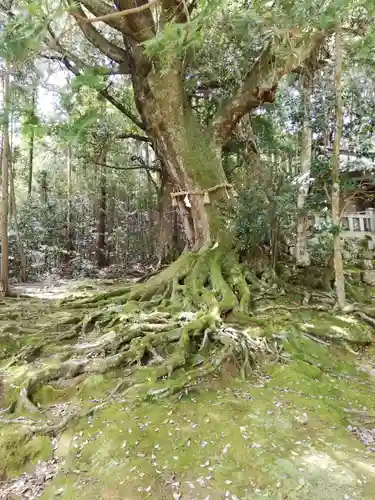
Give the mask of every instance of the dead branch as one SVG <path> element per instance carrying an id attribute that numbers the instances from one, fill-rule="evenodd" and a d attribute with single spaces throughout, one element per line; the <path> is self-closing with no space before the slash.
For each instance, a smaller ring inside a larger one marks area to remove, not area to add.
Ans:
<path id="1" fill-rule="evenodd" d="M 107 21 L 126 16 L 138 13 L 148 9 L 154 5 L 160 0 L 150 0 L 148 3 L 140 6 L 115 12 L 101 16 L 91 18 L 83 17 L 72 10 L 70 13 L 71 15 L 76 18 L 87 23 L 107 22 Z"/>
<path id="2" fill-rule="evenodd" d="M 125 171 L 132 170 L 140 170 L 142 169 L 148 171 L 155 171 L 160 172 L 161 169 L 157 167 L 149 166 L 145 164 L 136 165 L 128 167 L 121 167 L 98 162 L 93 162 L 97 165 L 116 170 L 121 170 Z"/>
<path id="3" fill-rule="evenodd" d="M 138 134 L 130 133 L 122 133 L 117 136 L 118 139 L 132 139 L 143 142 L 149 143 L 151 142 L 150 138 L 146 137 L 147 136 L 142 136 Z"/>

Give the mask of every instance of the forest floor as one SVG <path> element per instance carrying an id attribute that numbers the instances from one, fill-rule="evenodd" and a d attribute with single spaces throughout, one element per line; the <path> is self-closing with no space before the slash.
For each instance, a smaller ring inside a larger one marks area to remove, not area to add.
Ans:
<path id="1" fill-rule="evenodd" d="M 26 296 L 43 300 L 59 300 L 67 298 L 74 293 L 75 296 L 86 296 L 89 292 L 102 291 L 108 286 L 112 286 L 113 282 L 112 280 L 106 280 L 70 279 L 56 279 L 52 278 L 39 281 L 13 284 L 11 288 L 13 295 Z"/>
<path id="2" fill-rule="evenodd" d="M 375 350 L 373 346 L 354 351 L 351 347 L 309 335 L 316 330 L 347 332 L 349 339 L 354 330 L 366 336 L 372 335 L 371 327 L 360 323 L 355 316 L 301 310 L 293 313 L 287 311 L 269 312 L 258 329 L 260 335 L 271 330 L 279 337 L 283 350 L 282 359 L 260 361 L 251 378 L 242 380 L 231 362 L 226 363 L 220 372 L 209 377 L 187 391 L 159 401 L 130 399 L 121 394 L 100 409 L 101 404 L 123 376 L 121 370 L 100 374 L 90 374 L 47 384 L 39 388 L 32 401 L 39 412 L 33 419 L 60 421 L 77 409 L 97 407 L 97 411 L 85 413 L 60 432 L 51 435 L 25 432 L 30 415 L 20 411 L 12 421 L 0 409 L 0 499 L 139 499 L 143 498 L 176 499 L 320 499 L 373 500 L 375 488 Z M 97 283 L 78 282 L 47 286 L 32 285 L 30 299 L 10 299 L 0 305 L 0 315 L 18 300 L 17 307 L 26 308 L 39 296 L 47 309 L 50 298 L 60 299 L 76 290 L 96 291 Z M 9 331 L 0 335 L 0 408 L 6 408 L 6 380 L 16 381 L 20 374 L 40 366 L 42 362 L 38 357 L 9 366 L 6 342 L 9 338 Z"/>

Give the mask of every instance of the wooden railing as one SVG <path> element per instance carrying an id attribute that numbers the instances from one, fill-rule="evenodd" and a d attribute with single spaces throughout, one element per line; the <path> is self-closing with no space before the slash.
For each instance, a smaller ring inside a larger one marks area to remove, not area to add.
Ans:
<path id="1" fill-rule="evenodd" d="M 343 215 L 342 222 L 342 231 L 345 232 L 351 233 L 351 235 L 361 237 L 361 233 L 367 232 L 375 232 L 375 213 L 374 209 L 369 209 L 365 212 L 347 213 Z"/>

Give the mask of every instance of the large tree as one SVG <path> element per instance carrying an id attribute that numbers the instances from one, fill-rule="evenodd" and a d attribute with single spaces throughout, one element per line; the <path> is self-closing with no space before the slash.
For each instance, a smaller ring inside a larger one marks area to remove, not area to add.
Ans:
<path id="1" fill-rule="evenodd" d="M 135 0 L 119 0 L 116 10 L 101 0 L 84 0 L 71 6 L 70 14 L 87 40 L 118 67 L 118 71 L 130 75 L 136 107 L 140 118 L 135 121 L 148 135 L 172 185 L 179 210 L 189 248 L 199 249 L 217 241 L 222 243 L 227 232 L 225 222 L 226 206 L 231 203 L 233 192 L 227 181 L 221 162 L 221 153 L 233 135 L 242 118 L 260 106 L 274 101 L 278 85 L 283 76 L 302 67 L 321 47 L 327 36 L 327 30 L 309 25 L 306 29 L 285 23 L 286 11 L 278 10 L 268 12 L 260 7 L 241 7 L 235 2 L 228 6 L 229 17 L 237 15 L 250 19 L 256 14 L 266 23 L 267 13 L 270 17 L 269 26 L 263 26 L 253 39 L 259 45 L 243 74 L 235 78 L 239 80 L 231 95 L 219 102 L 209 122 L 203 126 L 193 109 L 186 83 L 187 73 L 194 74 L 202 70 L 201 61 L 194 57 L 196 33 L 206 30 L 209 37 L 208 16 L 217 24 L 223 22 L 226 15 L 217 4 L 206 8 L 203 2 L 184 2 L 177 0 Z M 48 45 L 63 54 L 65 63 L 71 66 L 78 72 L 88 65 L 65 49 L 54 34 L 47 39 Z M 115 44 L 109 28 L 121 34 L 121 41 L 118 36 Z M 278 27 L 273 15 L 284 13 Z M 95 27 L 105 24 L 101 31 Z M 214 86 L 215 82 L 209 82 L 207 87 Z"/>
<path id="2" fill-rule="evenodd" d="M 47 58 L 57 58 L 82 81 L 94 72 L 100 78 L 110 78 L 106 86 L 97 86 L 100 96 L 108 100 L 129 118 L 136 128 L 127 135 L 151 142 L 178 208 L 188 250 L 170 266 L 144 283 L 119 288 L 71 303 L 72 312 L 64 322 L 70 331 L 64 331 L 61 338 L 72 338 L 92 332 L 96 324 L 102 336 L 100 341 L 79 346 L 58 368 L 54 366 L 25 380 L 22 395 L 24 404 L 41 385 L 61 376 L 73 377 L 82 373 L 100 373 L 125 365 L 157 363 L 155 378 L 159 379 L 190 362 L 194 369 L 173 382 L 165 393 L 175 392 L 203 375 L 214 371 L 223 359 L 234 353 L 242 360 L 244 370 L 251 365 L 253 352 L 269 348 L 267 339 L 254 338 L 245 329 L 225 329 L 220 323 L 223 317 L 249 323 L 253 283 L 261 290 L 264 283 L 241 266 L 233 249 L 233 237 L 227 221 L 235 190 L 227 181 L 222 162 L 222 154 L 234 136 L 241 141 L 241 120 L 259 108 L 274 102 L 281 79 L 292 72 L 300 72 L 320 59 L 320 50 L 331 37 L 339 14 L 344 20 L 351 12 L 345 0 L 322 3 L 314 0 L 302 3 L 284 0 L 270 6 L 262 2 L 229 1 L 222 5 L 217 1 L 149 0 L 120 0 L 114 8 L 102 0 L 82 0 L 74 2 L 62 16 L 68 15 L 72 25 L 53 14 L 39 13 L 43 18 L 40 38 L 45 47 L 42 53 Z M 213 344 L 214 355 L 203 361 L 197 352 Z M 129 78 L 134 96 L 135 109 L 129 105 Z M 256 141 L 245 138 L 257 155 Z M 147 373 L 142 388 L 149 389 L 150 378 Z M 100 62 L 102 67 L 93 69 L 93 64 Z M 210 105 L 200 105 L 206 97 Z M 89 47 L 97 49 L 95 55 L 89 51 Z M 88 43 L 82 46 L 82 34 Z M 73 356 L 80 356 L 78 364 Z"/>

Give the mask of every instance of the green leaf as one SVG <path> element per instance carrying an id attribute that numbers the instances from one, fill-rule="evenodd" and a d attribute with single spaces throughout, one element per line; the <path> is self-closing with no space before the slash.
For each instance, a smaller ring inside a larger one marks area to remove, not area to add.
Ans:
<path id="1" fill-rule="evenodd" d="M 72 81 L 71 86 L 73 90 L 78 90 L 85 86 L 99 91 L 105 88 L 106 84 L 106 77 L 103 76 L 103 71 L 99 68 L 93 68 L 84 71 L 81 75 L 75 77 Z"/>

